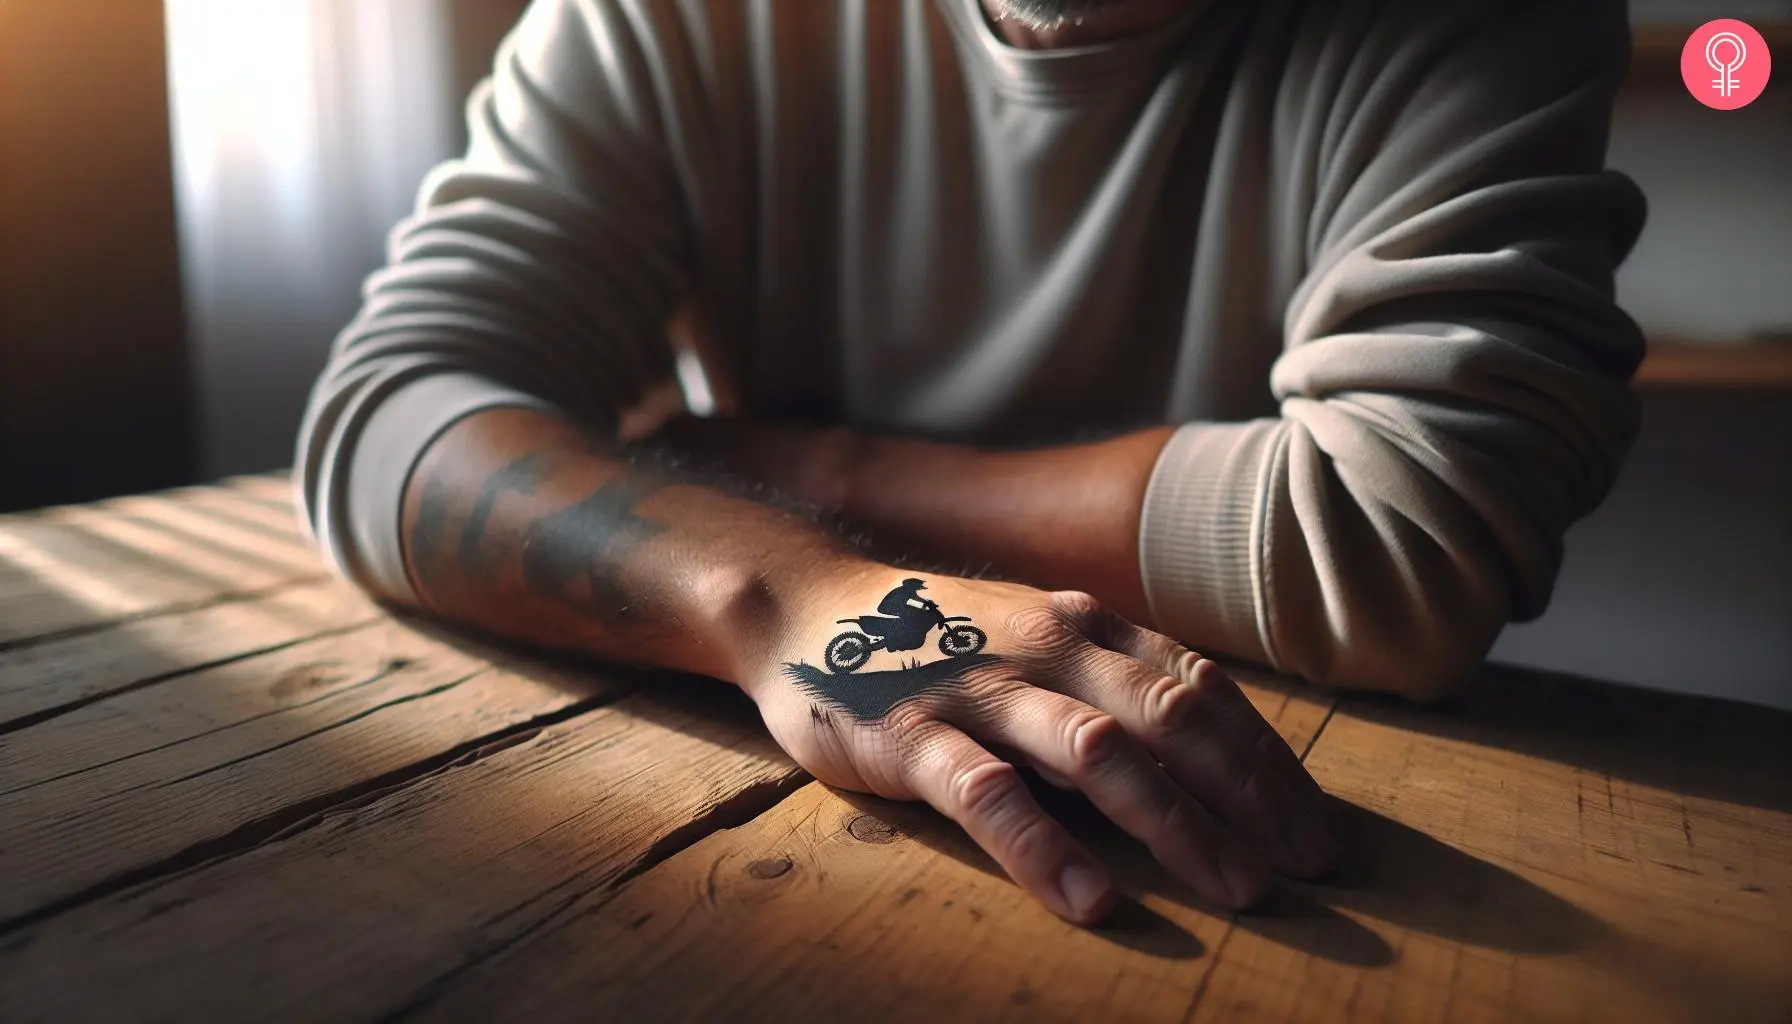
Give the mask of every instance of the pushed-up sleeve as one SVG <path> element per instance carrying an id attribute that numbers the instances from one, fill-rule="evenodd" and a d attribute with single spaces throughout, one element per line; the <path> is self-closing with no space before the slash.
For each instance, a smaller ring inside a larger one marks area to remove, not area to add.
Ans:
<path id="1" fill-rule="evenodd" d="M 381 597 L 413 602 L 400 551 L 399 520 L 406 479 L 426 447 L 453 422 L 477 410 L 510 404 L 553 409 L 601 433 L 614 430 L 619 414 L 673 374 L 665 323 L 689 287 L 688 218 L 678 176 L 667 153 L 649 58 L 622 3 L 537 0 L 499 50 L 493 76 L 475 90 L 468 104 L 470 142 L 466 156 L 434 169 L 421 188 L 416 210 L 389 237 L 387 264 L 366 281 L 362 308 L 338 337 L 310 400 L 298 442 L 296 485 L 304 518 L 324 552 L 341 572 Z"/>
<path id="2" fill-rule="evenodd" d="M 1611 105 L 1628 60 L 1628 31 L 1621 3 L 1387 6 L 1394 16 L 1367 30 L 1324 120 L 1301 259 L 1307 270 L 1285 313 L 1285 348 L 1270 377 L 1280 417 L 1242 423 L 1185 424 L 1160 455 L 1140 523 L 1144 584 L 1160 627 L 1194 644 L 1258 660 L 1324 684 L 1436 696 L 1468 676 L 1507 622 L 1538 616 L 1549 601 L 1567 528 L 1605 498 L 1638 425 L 1630 380 L 1644 348 L 1637 326 L 1614 305 L 1613 273 L 1640 231 L 1645 205 L 1633 182 L 1603 168 Z"/>

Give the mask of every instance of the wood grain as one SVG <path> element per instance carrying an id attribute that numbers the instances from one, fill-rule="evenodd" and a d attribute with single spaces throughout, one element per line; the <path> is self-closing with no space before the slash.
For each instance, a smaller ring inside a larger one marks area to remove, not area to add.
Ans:
<path id="1" fill-rule="evenodd" d="M 278 836 L 195 870 L 110 896 L 19 932 L 0 948 L 0 986 L 11 991 L 6 1019 L 17 1021 L 108 1018 L 126 1013 L 134 1019 L 372 1019 L 423 1005 L 451 978 L 559 920 L 592 894 L 604 892 L 709 831 L 744 822 L 794 788 L 803 776 L 771 743 L 748 705 L 711 699 L 728 693 L 708 683 L 691 701 L 641 695 L 542 729 L 373 798 L 327 810 Z M 589 1017 L 590 1006 L 568 1005 L 570 1016 Z"/>
<path id="2" fill-rule="evenodd" d="M 194 511 L 210 501 L 220 508 L 237 507 L 237 515 L 273 515 L 272 511 L 240 512 L 250 500 L 198 489 L 92 506 L 51 509 L 32 514 L 0 517 L 0 645 L 12 646 L 27 640 L 101 626 L 131 617 L 242 597 L 300 580 L 322 580 L 328 572 L 290 524 L 282 537 Z"/>
<path id="3" fill-rule="evenodd" d="M 0 650 L 0 733 L 14 731 L 50 715 L 110 695 L 372 621 L 386 614 L 356 588 L 334 579 L 318 582 L 301 582 L 247 599 L 128 620 L 102 629 Z"/>
<path id="4" fill-rule="evenodd" d="M 1005 879 L 942 821 L 905 806 L 841 795 L 814 784 L 742 828 L 711 835 L 613 893 L 594 894 L 569 910 L 561 927 L 542 930 L 443 987 L 422 1015 L 435 1020 L 566 1017 L 580 1004 L 616 1020 L 1021 1020 L 1178 1019 L 1209 966 L 1206 953 L 1225 935 L 1226 921 L 1155 893 L 1126 908 L 1115 926 L 1083 930 L 1057 919 Z"/>
<path id="5" fill-rule="evenodd" d="M 118 695 L 0 738 L 0 820 L 7 822 L 6 843 L 0 847 L 0 923 L 30 916 L 246 829 L 262 828 L 300 809 L 565 710 L 598 694 L 619 692 L 615 683 L 498 670 L 478 651 L 443 642 L 402 623 L 385 621 L 340 635 L 325 637 Z"/>
<path id="6" fill-rule="evenodd" d="M 541 929 L 489 961 L 455 976 L 421 1011 L 430 1019 L 475 1019 L 496 1014 L 567 1016 L 583 1005 L 614 1019 L 969 1020 L 1179 1019 L 1212 963 L 1204 954 L 1224 939 L 1229 923 L 1152 863 L 1143 849 L 1103 823 L 1085 803 L 1040 795 L 1106 858 L 1134 899 L 1102 930 L 1080 930 L 1054 917 L 1016 887 L 950 823 L 922 808 L 832 791 L 814 784 L 747 826 L 710 836 L 614 892 L 595 892 L 569 910 L 559 927 Z M 1305 749 L 1330 708 L 1330 700 L 1278 683 L 1246 688 L 1297 749 Z"/>
<path id="7" fill-rule="evenodd" d="M 1088 812 L 1060 809 L 1119 869 L 1136 901 L 1096 932 L 1072 930 L 1029 902 L 939 818 L 901 806 L 809 788 L 747 827 L 710 836 L 613 893 L 594 894 L 557 928 L 544 929 L 444 987 L 426 1009 L 436 1019 L 569 1014 L 571 1006 L 598 1006 L 616 1018 L 1195 1020 L 1783 1020 L 1792 998 L 1788 983 L 1792 829 L 1785 719 L 1697 703 L 1639 712 L 1629 694 L 1609 701 L 1551 685 L 1530 703 L 1497 698 L 1495 712 L 1469 704 L 1448 715 L 1378 702 L 1347 702 L 1326 724 L 1307 761 L 1333 794 L 1353 858 L 1327 885 L 1288 885 L 1260 912 L 1229 918 L 1204 907 Z M 1586 719 L 1585 711 L 1616 711 L 1617 719 Z M 1732 757 L 1711 757 L 1714 735 Z"/>
<path id="8" fill-rule="evenodd" d="M 239 493 L 219 488 L 194 488 L 167 499 L 118 498 L 95 507 L 103 511 L 138 515 L 158 520 L 189 534 L 200 534 L 211 538 L 222 532 L 238 543 L 273 544 L 283 551 L 299 551 L 316 561 L 318 556 L 291 509 L 273 508 Z"/>
<path id="9" fill-rule="evenodd" d="M 263 474 L 240 475 L 227 478 L 219 482 L 218 486 L 252 496 L 259 501 L 286 509 L 292 509 L 295 498 L 294 486 L 291 473 L 287 471 L 276 471 Z"/>
<path id="10" fill-rule="evenodd" d="M 1316 905 L 1330 905 L 1361 942 L 1357 955 L 1316 956 L 1313 931 L 1290 924 L 1278 934 L 1237 928 L 1218 950 L 1196 1020 L 1786 1020 L 1792 997 L 1792 718 L 1777 712 L 1549 680 L 1537 674 L 1491 672 L 1481 688 L 1444 715 L 1387 702 L 1353 701 L 1342 704 L 1306 761 L 1318 780 L 1348 805 L 1344 818 L 1355 861 L 1336 885 L 1305 890 Z"/>

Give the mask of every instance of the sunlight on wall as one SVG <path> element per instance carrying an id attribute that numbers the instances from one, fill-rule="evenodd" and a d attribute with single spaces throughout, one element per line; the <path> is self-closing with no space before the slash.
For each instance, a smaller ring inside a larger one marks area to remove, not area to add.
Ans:
<path id="1" fill-rule="evenodd" d="M 451 5 L 428 0 L 166 0 L 166 17 L 177 213 L 201 426 L 203 476 L 258 470 L 287 464 L 303 401 L 332 337 L 355 312 L 361 279 L 381 262 L 384 236 L 409 211 L 423 173 L 457 147 L 460 100 L 452 70 Z"/>
<path id="2" fill-rule="evenodd" d="M 315 42 L 308 0 L 169 0 L 166 7 L 174 146 L 183 175 L 182 195 L 189 217 L 204 218 L 214 215 L 220 201 L 219 186 L 240 175 L 263 175 L 271 185 L 283 231 L 302 230 L 307 155 L 317 147 L 315 108 L 312 101 Z"/>

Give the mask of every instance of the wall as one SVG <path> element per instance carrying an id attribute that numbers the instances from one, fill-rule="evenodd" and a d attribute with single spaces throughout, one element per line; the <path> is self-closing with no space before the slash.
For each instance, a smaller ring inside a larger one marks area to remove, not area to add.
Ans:
<path id="1" fill-rule="evenodd" d="M 1493 652 L 1496 659 L 1673 690 L 1720 695 L 1792 708 L 1792 393 L 1644 392 L 1642 435 L 1610 500 L 1568 537 L 1567 558 L 1553 605 L 1539 622 L 1509 629 Z M 1742 111 L 1716 112 L 1695 103 L 1673 78 L 1661 89 L 1627 94 L 1618 106 L 1609 162 L 1635 177 L 1650 198 L 1650 220 L 1637 248 L 1619 275 L 1619 299 L 1650 335 L 1722 342 L 1763 330 L 1792 330 L 1792 54 L 1781 54 L 1767 93 Z M 1791 15 L 1792 4 L 1756 4 Z"/>
<path id="2" fill-rule="evenodd" d="M 187 358 L 174 232 L 160 4 L 155 0 L 29 0 L 0 3 L 0 510 L 162 487 L 185 481 L 191 474 Z"/>
<path id="3" fill-rule="evenodd" d="M 204 477 L 287 466 L 310 385 L 321 369 L 331 339 L 356 311 L 362 279 L 382 262 L 385 234 L 411 209 L 419 182 L 430 167 L 464 148 L 461 103 L 474 82 L 488 73 L 496 43 L 523 10 L 519 0 L 167 0 L 168 46 L 181 248 L 192 331 Z"/>

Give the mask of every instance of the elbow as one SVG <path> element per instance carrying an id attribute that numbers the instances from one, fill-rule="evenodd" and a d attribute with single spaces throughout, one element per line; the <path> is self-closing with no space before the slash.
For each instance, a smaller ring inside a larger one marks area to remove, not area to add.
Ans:
<path id="1" fill-rule="evenodd" d="M 1344 621 L 1333 619 L 1324 635 L 1309 636 L 1291 667 L 1310 681 L 1329 688 L 1390 693 L 1423 703 L 1436 703 L 1456 695 L 1475 677 L 1508 618 L 1507 602 L 1459 586 L 1417 589 L 1399 598 L 1362 599 Z"/>
<path id="2" fill-rule="evenodd" d="M 1414 624 L 1408 635 L 1419 638 L 1380 654 L 1375 672 L 1354 676 L 1369 686 L 1423 703 L 1439 703 L 1459 693 L 1477 674 L 1502 627 L 1496 622 L 1480 621 L 1469 624 L 1458 622 L 1429 621 Z"/>

